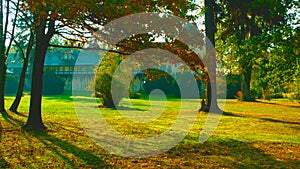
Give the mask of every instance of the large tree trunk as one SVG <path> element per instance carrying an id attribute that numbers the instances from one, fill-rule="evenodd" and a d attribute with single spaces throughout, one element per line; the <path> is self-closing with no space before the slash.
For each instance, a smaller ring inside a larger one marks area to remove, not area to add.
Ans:
<path id="1" fill-rule="evenodd" d="M 241 86 L 242 92 L 242 96 L 241 100 L 244 101 L 252 101 L 252 99 L 250 93 L 250 84 L 251 78 L 252 66 L 247 65 L 244 70 L 242 74 L 242 79 Z"/>
<path id="2" fill-rule="evenodd" d="M 216 52 L 214 48 L 215 44 L 215 35 L 214 14 L 214 2 L 211 0 L 205 0 L 205 8 L 206 6 L 207 10 L 205 13 L 205 19 L 206 35 L 209 40 L 210 40 L 211 44 L 206 46 L 206 57 L 209 57 L 209 63 L 208 67 L 209 81 L 207 87 L 207 104 L 206 111 L 218 112 L 220 110 L 217 103 L 216 74 Z"/>
<path id="3" fill-rule="evenodd" d="M 50 20 L 48 23 L 46 20 L 43 16 L 39 16 L 35 18 L 40 21 L 40 25 L 37 26 L 36 31 L 36 46 L 32 73 L 31 96 L 30 100 L 30 104 L 29 115 L 26 123 L 23 127 L 23 129 L 27 130 L 38 131 L 45 130 L 46 128 L 43 123 L 42 120 L 41 108 L 42 106 L 42 87 L 44 63 L 50 39 L 51 39 L 55 32 L 55 25 L 54 20 Z M 46 35 L 45 33 L 46 29 L 47 31 Z"/>
<path id="4" fill-rule="evenodd" d="M 6 66 L 5 46 L 5 40 L 3 29 L 3 1 L 1 0 L 0 3 L 0 38 L 1 38 L 0 41 L 0 112 L 5 112 L 4 94 L 5 90 L 6 72 L 7 67 Z"/>
<path id="5" fill-rule="evenodd" d="M 29 130 L 34 130 L 34 131 L 38 130 L 42 130 L 46 129 L 42 121 L 41 111 L 42 95 L 42 82 L 44 63 L 46 52 L 48 47 L 47 42 L 45 42 L 37 41 L 35 52 L 33 68 L 32 75 L 32 80 L 31 93 L 30 104 L 29 115 L 27 121 L 27 122 L 23 128 Z"/>

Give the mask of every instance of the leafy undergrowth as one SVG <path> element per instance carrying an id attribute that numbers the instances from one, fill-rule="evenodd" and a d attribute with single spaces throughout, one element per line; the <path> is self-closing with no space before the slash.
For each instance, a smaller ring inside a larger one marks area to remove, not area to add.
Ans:
<path id="1" fill-rule="evenodd" d="M 198 142 L 199 134 L 207 117 L 206 113 L 199 113 L 197 119 L 188 135 L 179 144 L 163 154 L 148 158 L 127 158 L 114 155 L 106 151 L 92 141 L 82 128 L 75 112 L 71 96 L 53 97 L 43 97 L 43 115 L 44 123 L 48 128 L 47 133 L 33 133 L 22 131 L 21 127 L 27 121 L 29 97 L 25 95 L 18 115 L 11 112 L 0 115 L 0 168 L 119 168 L 300 168 L 300 104 L 282 101 L 238 102 L 234 100 L 227 100 L 224 114 L 217 128 L 212 137 L 202 144 Z M 135 137 L 147 137 L 154 136 L 163 132 L 173 124 L 178 115 L 178 108 L 179 100 L 172 100 L 167 102 L 165 110 L 157 120 L 141 124 L 131 122 L 122 117 L 116 109 L 102 109 L 105 118 L 118 132 Z M 149 110 L 150 102 L 143 100 L 133 100 L 134 107 L 143 111 Z M 184 104 L 199 104 L 194 100 L 190 100 Z M 6 100 L 8 106 L 13 100 L 9 96 Z M 126 111 L 131 111 L 125 108 Z"/>

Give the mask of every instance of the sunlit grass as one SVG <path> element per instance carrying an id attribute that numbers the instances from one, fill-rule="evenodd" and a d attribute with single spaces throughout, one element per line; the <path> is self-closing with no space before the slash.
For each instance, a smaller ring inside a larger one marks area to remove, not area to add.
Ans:
<path id="1" fill-rule="evenodd" d="M 13 168 L 125 168 L 172 168 L 300 168 L 300 104 L 296 102 L 290 102 L 285 100 L 250 102 L 250 103 L 227 100 L 223 115 L 218 127 L 211 138 L 202 145 L 197 141 L 208 114 L 196 112 L 199 105 L 199 100 L 184 100 L 182 110 L 189 117 L 193 112 L 198 116 L 190 132 L 181 143 L 167 152 L 150 158 L 134 159 L 121 157 L 111 154 L 95 144 L 87 135 L 82 128 L 74 110 L 73 97 L 68 95 L 62 96 L 44 96 L 43 101 L 43 120 L 48 129 L 48 133 L 37 134 L 22 131 L 21 127 L 26 121 L 30 96 L 24 96 L 18 114 L 10 113 L 0 116 L 0 137 L 1 141 L 0 148 L 0 168 L 8 167 Z M 158 118 L 148 123 L 137 123 L 124 118 L 118 110 L 108 108 L 100 109 L 106 120 L 120 133 L 133 137 L 150 137 L 162 133 L 172 125 L 178 116 L 180 105 L 180 99 L 169 99 L 166 103 L 166 107 Z M 133 100 L 122 100 L 120 110 L 131 112 L 129 101 L 134 108 L 143 112 L 151 110 L 151 101 L 137 99 Z M 92 106 L 97 107 L 97 102 L 81 102 L 81 106 Z M 6 97 L 7 107 L 13 101 L 13 97 Z M 93 101 L 93 98 L 82 97 L 83 99 Z M 161 101 L 156 100 L 155 102 L 159 104 Z"/>

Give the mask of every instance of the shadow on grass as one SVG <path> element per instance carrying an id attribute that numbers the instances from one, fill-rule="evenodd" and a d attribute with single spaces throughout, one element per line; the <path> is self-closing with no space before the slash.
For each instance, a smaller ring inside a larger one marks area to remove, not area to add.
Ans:
<path id="1" fill-rule="evenodd" d="M 60 157 L 64 162 L 68 163 L 70 167 L 75 168 L 87 167 L 88 166 L 92 168 L 109 168 L 107 164 L 106 165 L 102 159 L 91 152 L 83 149 L 58 138 L 48 134 L 47 132 L 43 133 L 40 133 L 28 132 L 32 134 L 31 135 L 35 137 L 42 143 L 47 147 L 51 149 L 53 153 Z M 10 115 L 10 112 L 6 113 L 6 112 L 2 113 L 1 113 L 4 120 L 8 123 L 12 125 L 23 126 L 25 123 L 17 119 Z M 10 166 L 8 162 L 3 158 L 1 151 L 0 152 L 0 168 L 9 168 Z M 71 154 L 77 157 L 83 161 L 83 166 L 78 166 L 77 162 L 71 157 L 66 154 Z M 0 122 L 0 141 L 2 138 L 2 136 L 3 128 Z M 61 149 L 68 153 L 65 154 L 58 150 Z M 70 130 L 64 130 L 71 133 L 75 133 Z M 26 138 L 29 140 L 31 139 Z M 63 126 L 62 124 L 61 127 Z"/>
<path id="2" fill-rule="evenodd" d="M 300 122 L 292 122 L 280 120 L 269 118 L 259 118 L 259 119 L 271 122 L 282 123 L 287 124 L 291 124 L 300 125 Z"/>
<path id="3" fill-rule="evenodd" d="M 135 106 L 131 107 L 125 106 L 117 106 L 116 108 L 112 108 L 112 110 L 117 110 L 115 109 L 122 110 L 126 110 L 141 111 L 147 111 L 147 109 L 142 109 L 138 108 Z"/>
<path id="4" fill-rule="evenodd" d="M 243 116 L 229 112 L 227 112 L 223 111 L 223 115 L 227 116 L 236 117 L 245 117 L 247 116 Z"/>
<path id="5" fill-rule="evenodd" d="M 55 129 L 60 131 L 63 130 L 69 133 L 75 134 L 78 135 L 84 135 L 83 133 L 85 132 L 79 132 L 84 130 L 85 129 L 78 127 L 65 124 L 57 123 L 49 122 L 48 125 L 51 128 L 55 128 Z M 69 128 L 71 129 L 68 129 Z"/>
<path id="6" fill-rule="evenodd" d="M 265 102 L 263 101 L 258 101 L 256 100 L 255 102 L 263 104 L 267 104 L 274 105 L 283 106 L 293 108 L 300 108 L 300 104 L 298 105 L 288 105 L 276 103 Z"/>
<path id="7" fill-rule="evenodd" d="M 63 95 L 62 96 L 58 95 L 53 96 L 49 95 L 47 95 L 43 96 L 43 99 L 56 101 L 55 100 L 62 102 L 60 101 L 71 102 L 73 101 L 73 98 L 71 96 Z"/>
<path id="8" fill-rule="evenodd" d="M 82 167 L 86 167 L 88 166 L 94 168 L 109 168 L 109 165 L 104 162 L 103 159 L 97 156 L 91 152 L 83 149 L 58 138 L 53 136 L 46 133 L 42 133 L 36 134 L 38 133 L 32 133 L 32 135 L 42 142 L 45 145 L 50 148 L 53 152 L 59 156 L 67 163 L 74 168 Z M 65 155 L 60 152 L 59 152 L 58 148 L 62 149 L 68 153 L 72 154 L 77 157 L 81 159 L 85 163 L 84 166 L 78 166 L 74 160 L 72 158 Z"/>
<path id="9" fill-rule="evenodd" d="M 223 112 L 223 115 L 227 116 L 236 117 L 251 117 L 253 118 L 262 120 L 276 123 L 282 123 L 287 124 L 300 125 L 300 122 L 294 122 L 286 121 L 275 119 L 269 118 L 265 118 L 254 116 L 244 116 L 236 114 L 229 112 Z"/>
<path id="10" fill-rule="evenodd" d="M 53 126 L 54 127 L 58 127 L 58 128 L 62 127 L 66 127 L 71 128 L 77 130 L 83 130 L 82 127 L 77 127 L 76 125 L 72 125 L 64 124 L 56 122 L 48 122 L 48 124 L 51 128 Z"/>
<path id="11" fill-rule="evenodd" d="M 7 112 L 1 112 L 2 116 L 4 119 L 5 120 L 12 125 L 18 124 L 16 125 L 21 126 L 25 125 L 23 124 L 25 123 L 21 121 L 17 119 L 16 119 L 13 117 Z"/>
<path id="12" fill-rule="evenodd" d="M 168 158 L 179 159 L 186 161 L 190 161 L 190 159 L 194 159 L 196 165 L 204 165 L 201 167 L 213 167 L 211 166 L 205 166 L 207 163 L 215 165 L 214 167 L 235 168 L 296 168 L 300 167 L 299 160 L 282 158 L 281 160 L 277 160 L 274 156 L 267 153 L 261 149 L 254 147 L 253 144 L 232 139 L 211 139 L 206 142 L 202 144 L 180 145 L 174 148 L 167 152 Z M 273 148 L 270 145 L 269 149 Z M 194 165 L 192 164 L 186 164 L 189 165 Z"/>
<path id="13" fill-rule="evenodd" d="M 145 109 L 136 108 L 135 106 L 131 107 L 125 106 L 108 107 L 102 105 L 98 105 L 97 108 L 99 108 L 101 111 L 101 109 L 108 110 L 125 110 L 130 111 L 128 110 L 137 111 L 149 111 Z"/>
<path id="14" fill-rule="evenodd" d="M 10 165 L 9 164 L 4 158 L 1 151 L 0 152 L 0 168 L 10 168 Z M 0 141 L 2 141 L 2 136 L 3 128 L 0 120 Z M 3 112 L 0 113 L 3 114 Z"/>

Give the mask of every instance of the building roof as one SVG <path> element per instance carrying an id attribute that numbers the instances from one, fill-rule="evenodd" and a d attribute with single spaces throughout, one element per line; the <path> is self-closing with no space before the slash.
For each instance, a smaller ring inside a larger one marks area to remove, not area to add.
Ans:
<path id="1" fill-rule="evenodd" d="M 95 65 L 99 64 L 99 60 L 101 59 L 100 51 L 92 50 L 84 50 L 72 49 L 68 49 L 54 48 L 56 49 L 52 49 L 48 50 L 46 56 L 44 65 L 47 66 L 54 66 L 77 65 Z M 16 53 L 10 53 L 7 59 L 8 68 L 21 68 L 23 65 L 23 61 L 21 58 L 20 54 Z"/>

